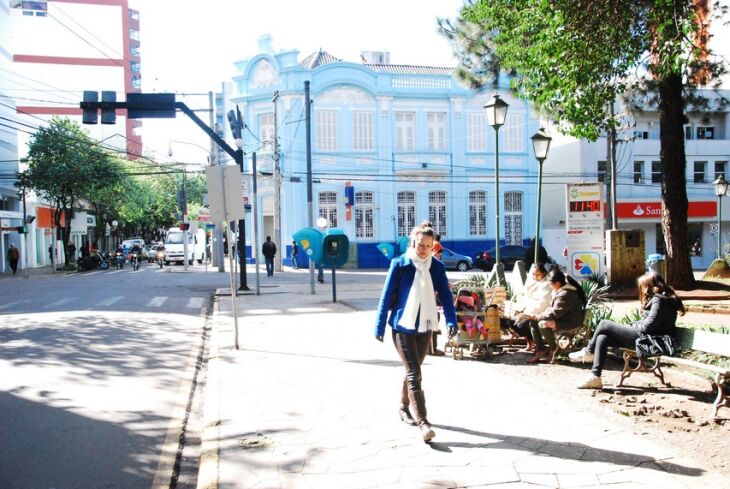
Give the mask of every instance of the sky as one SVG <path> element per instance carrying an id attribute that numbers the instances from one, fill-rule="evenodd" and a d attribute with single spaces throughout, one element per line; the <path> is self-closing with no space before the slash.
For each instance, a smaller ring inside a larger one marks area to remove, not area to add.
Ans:
<path id="1" fill-rule="evenodd" d="M 464 0 L 371 0 L 367 2 L 353 2 L 345 0 L 205 0 L 129 0 L 130 7 L 139 10 L 143 92 L 174 92 L 180 94 L 207 94 L 203 96 L 177 96 L 191 108 L 203 109 L 208 106 L 207 91 L 221 91 L 221 84 L 235 73 L 234 62 L 259 54 L 258 39 L 265 34 L 272 35 L 274 51 L 297 49 L 301 59 L 321 48 L 346 61 L 359 62 L 361 51 L 390 51 L 392 63 L 452 67 L 457 64 L 448 41 L 438 32 L 436 18 L 441 17 L 455 18 Z M 146 151 L 154 150 L 159 158 L 166 159 L 171 145 L 175 161 L 203 162 L 206 153 L 195 145 L 208 148 L 208 137 L 182 113 L 174 120 L 144 120 L 142 133 Z M 198 113 L 202 117 L 207 123 L 207 113 Z M 173 141 L 185 141 L 193 144 L 182 144 Z"/>

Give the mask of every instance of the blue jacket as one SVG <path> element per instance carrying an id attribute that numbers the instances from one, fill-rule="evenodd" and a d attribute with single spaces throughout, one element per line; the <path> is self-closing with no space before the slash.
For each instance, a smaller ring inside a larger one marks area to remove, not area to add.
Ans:
<path id="1" fill-rule="evenodd" d="M 383 336 L 386 322 L 397 331 L 407 333 L 414 333 L 414 331 L 405 329 L 398 326 L 398 321 L 403 314 L 409 293 L 415 277 L 416 268 L 405 254 L 392 260 L 378 306 L 375 330 L 376 335 Z M 443 307 L 446 324 L 447 328 L 456 326 L 456 317 L 453 299 L 449 286 L 444 266 L 442 262 L 436 259 L 432 259 L 429 271 L 434 288 Z M 398 291 L 394 308 L 388 317 L 391 297 L 394 291 Z"/>

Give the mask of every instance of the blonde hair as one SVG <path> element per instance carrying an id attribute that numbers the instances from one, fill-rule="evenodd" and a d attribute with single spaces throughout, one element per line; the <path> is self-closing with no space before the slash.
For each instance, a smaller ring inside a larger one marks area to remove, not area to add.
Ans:
<path id="1" fill-rule="evenodd" d="M 429 221 L 423 221 L 423 222 L 415 226 L 412 230 L 409 237 L 410 237 L 411 243 L 415 242 L 418 236 L 429 236 L 435 239 L 435 232 L 432 223 Z"/>

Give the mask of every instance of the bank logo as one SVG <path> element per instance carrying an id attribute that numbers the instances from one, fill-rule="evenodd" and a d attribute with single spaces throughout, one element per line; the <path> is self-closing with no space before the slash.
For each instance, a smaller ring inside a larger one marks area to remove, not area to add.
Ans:
<path id="1" fill-rule="evenodd" d="M 571 259 L 573 270 L 572 276 L 585 277 L 600 273 L 600 257 L 598 253 L 588 252 L 581 252 L 579 253 L 574 253 Z"/>
<path id="2" fill-rule="evenodd" d="M 633 215 L 636 216 L 643 216 L 645 213 L 644 209 L 640 206 L 642 205 L 637 205 L 637 206 L 633 211 Z"/>

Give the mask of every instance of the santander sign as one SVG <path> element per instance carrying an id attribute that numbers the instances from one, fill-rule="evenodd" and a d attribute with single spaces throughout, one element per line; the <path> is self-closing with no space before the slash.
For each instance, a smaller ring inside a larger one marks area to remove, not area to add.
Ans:
<path id="1" fill-rule="evenodd" d="M 651 220 L 661 219 L 662 215 L 662 207 L 661 202 L 619 202 L 617 205 L 617 214 L 619 218 L 632 219 L 653 219 Z M 700 201 L 698 202 L 689 202 L 688 209 L 688 217 L 717 217 L 716 201 Z"/>

